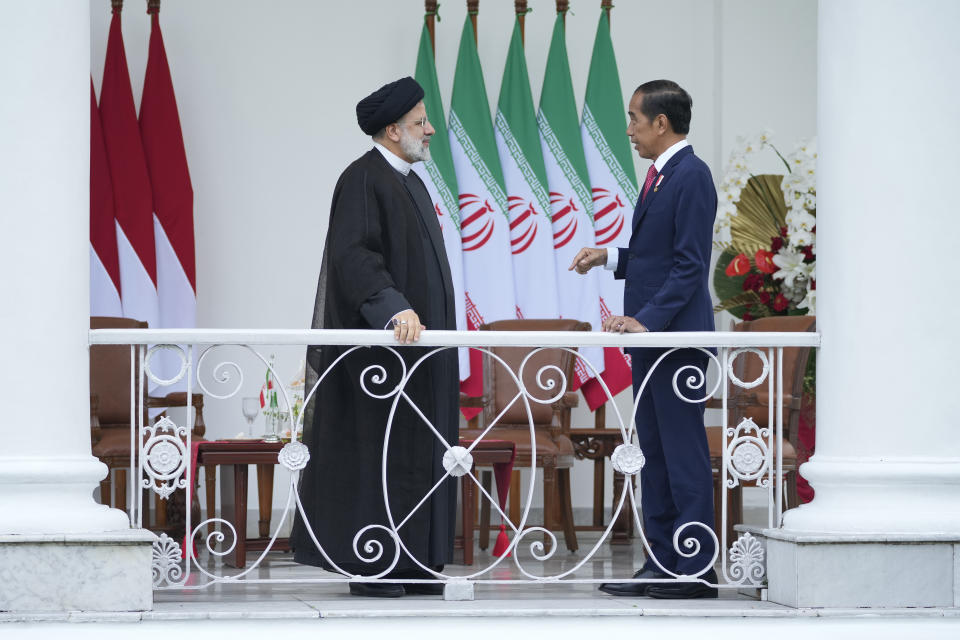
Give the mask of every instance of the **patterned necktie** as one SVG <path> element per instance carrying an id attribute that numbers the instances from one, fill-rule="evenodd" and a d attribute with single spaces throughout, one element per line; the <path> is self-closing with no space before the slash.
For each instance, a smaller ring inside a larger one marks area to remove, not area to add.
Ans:
<path id="1" fill-rule="evenodd" d="M 646 177 L 642 194 L 641 202 L 642 204 L 647 196 L 648 192 L 656 177 L 658 173 L 656 167 L 652 164 L 649 168 Z"/>

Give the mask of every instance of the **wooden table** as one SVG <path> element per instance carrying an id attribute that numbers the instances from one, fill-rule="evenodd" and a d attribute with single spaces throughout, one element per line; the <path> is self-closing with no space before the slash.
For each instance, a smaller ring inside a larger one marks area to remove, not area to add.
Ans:
<path id="1" fill-rule="evenodd" d="M 278 454 L 284 443 L 268 443 L 260 441 L 212 441 L 198 443 L 197 464 L 204 466 L 206 482 L 207 517 L 212 519 L 216 502 L 216 468 L 220 466 L 221 506 L 221 517 L 233 525 L 237 538 L 233 551 L 224 557 L 225 563 L 238 568 L 245 568 L 247 551 L 263 551 L 269 542 L 273 492 L 274 465 L 278 463 Z M 474 530 L 477 507 L 477 493 L 473 481 L 464 475 L 461 479 L 461 498 L 463 510 L 463 536 L 458 537 L 455 546 L 464 548 L 464 564 L 473 565 Z M 509 463 L 514 457 L 514 445 L 508 441 L 481 440 L 471 452 L 475 467 Z M 251 463 L 257 465 L 259 509 L 259 537 L 248 539 L 246 535 L 246 523 L 248 488 L 248 467 Z M 271 549 L 285 551 L 290 549 L 288 538 L 278 538 Z M 461 446 L 470 446 L 471 441 L 460 441 Z M 208 532 L 212 532 L 214 526 L 212 522 L 208 527 Z"/>
<path id="2" fill-rule="evenodd" d="M 455 539 L 455 547 L 463 546 L 464 554 L 464 565 L 472 565 L 474 560 L 474 530 L 477 507 L 477 497 L 474 482 L 465 474 L 461 479 L 462 524 L 463 534 Z M 479 441 L 471 451 L 474 467 L 508 463 L 512 461 L 514 456 L 514 446 L 512 442 L 483 439 Z M 461 439 L 460 445 L 466 447 L 471 445 L 472 441 Z"/>
<path id="3" fill-rule="evenodd" d="M 197 464 L 204 466 L 206 482 L 207 517 L 212 519 L 215 507 L 216 467 L 220 466 L 221 506 L 221 517 L 231 523 L 236 531 L 237 539 L 233 551 L 224 557 L 225 563 L 238 568 L 245 568 L 247 551 L 261 551 L 267 548 L 270 538 L 270 523 L 272 510 L 274 467 L 278 462 L 278 455 L 284 443 L 269 443 L 261 441 L 212 441 L 198 443 Z M 248 467 L 251 463 L 257 465 L 259 516 L 258 538 L 248 539 L 246 534 L 248 486 Z M 271 550 L 286 551 L 290 549 L 288 538 L 277 538 Z M 208 527 L 208 533 L 213 531 L 213 522 Z"/>

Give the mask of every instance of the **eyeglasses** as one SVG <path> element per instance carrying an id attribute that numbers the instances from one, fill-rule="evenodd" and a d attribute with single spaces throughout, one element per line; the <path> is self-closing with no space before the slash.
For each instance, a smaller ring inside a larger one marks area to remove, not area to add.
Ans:
<path id="1" fill-rule="evenodd" d="M 425 129 L 427 123 L 429 122 L 427 117 L 425 115 L 424 117 L 417 121 L 412 122 L 411 124 L 418 125 L 422 128 Z"/>

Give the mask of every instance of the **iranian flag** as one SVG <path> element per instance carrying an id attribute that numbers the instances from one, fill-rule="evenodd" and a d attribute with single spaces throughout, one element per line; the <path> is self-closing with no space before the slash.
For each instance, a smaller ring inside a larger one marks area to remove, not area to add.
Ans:
<path id="1" fill-rule="evenodd" d="M 153 194 L 153 228 L 155 241 L 157 286 L 159 305 L 158 328 L 188 328 L 196 326 L 196 289 L 193 208 L 193 192 L 186 157 L 175 95 L 158 18 L 159 7 L 151 7 L 151 36 L 140 110 L 139 127 Z M 175 376 L 180 367 L 179 358 L 169 353 L 161 353 L 160 371 L 166 379 Z M 186 390 L 186 379 L 176 384 L 179 389 Z"/>
<path id="2" fill-rule="evenodd" d="M 117 245 L 117 237 L 112 186 L 103 139 L 101 120 L 91 78 L 90 206 L 90 316 L 123 316 L 120 292 L 120 274 Z"/>
<path id="3" fill-rule="evenodd" d="M 482 324 L 516 317 L 510 244 L 508 206 L 481 67 L 470 20 L 468 15 L 462 32 L 454 80 L 449 119 L 449 132 L 452 155 L 459 190 L 458 201 L 464 269 L 466 318 L 468 330 L 475 330 Z M 460 388 L 470 396 L 482 396 L 482 366 L 479 352 L 471 351 L 470 376 Z M 463 411 L 468 418 L 479 411 L 475 409 Z"/>
<path id="4" fill-rule="evenodd" d="M 629 142 L 625 132 L 624 102 L 610 32 L 609 12 L 602 9 L 597 31 L 588 78 L 581 128 L 582 140 L 592 193 L 595 237 L 594 246 L 606 248 L 625 247 L 629 244 L 633 206 L 639 196 Z M 613 395 L 631 386 L 630 358 L 619 348 L 606 348 L 604 358 L 606 366 L 602 377 Z M 623 315 L 623 280 L 614 280 L 612 271 L 596 269 L 599 281 L 601 319 L 605 320 L 610 315 Z M 607 401 L 607 395 L 595 378 L 583 385 L 582 392 L 592 411 Z"/>
<path id="5" fill-rule="evenodd" d="M 495 121 L 495 136 L 506 187 L 517 318 L 555 318 L 559 316 L 557 283 L 554 270 L 553 243 L 550 215 L 551 207 L 544 164 L 518 20 L 514 26 L 503 77 Z"/>
<path id="6" fill-rule="evenodd" d="M 589 322 L 595 332 L 601 330 L 598 277 L 595 269 L 582 276 L 568 269 L 578 251 L 583 247 L 595 244 L 592 211 L 592 198 L 582 144 L 566 48 L 563 15 L 557 14 L 545 72 L 538 119 L 551 203 L 555 269 L 559 291 L 560 317 Z M 603 349 L 599 348 L 583 348 L 579 354 L 591 363 L 598 373 L 604 369 Z M 594 375 L 578 357 L 572 389 L 576 389 Z"/>
<path id="7" fill-rule="evenodd" d="M 158 327 L 157 279 L 153 219 L 153 201 L 149 177 L 141 141 L 122 37 L 120 8 L 114 5 L 108 40 L 103 76 L 100 103 L 104 142 L 112 181 L 115 207 L 117 242 L 123 313 L 126 317 L 148 322 L 150 327 Z"/>
<path id="8" fill-rule="evenodd" d="M 464 289 L 463 254 L 461 243 L 457 184 L 434 61 L 434 54 L 428 30 L 425 23 L 421 35 L 416 66 L 415 78 L 425 90 L 424 102 L 427 115 L 436 131 L 430 142 L 430 160 L 414 164 L 413 168 L 426 185 L 439 220 L 454 288 L 457 323 L 457 330 L 467 330 Z M 461 381 L 469 377 L 469 349 L 459 349 L 459 372 Z"/>

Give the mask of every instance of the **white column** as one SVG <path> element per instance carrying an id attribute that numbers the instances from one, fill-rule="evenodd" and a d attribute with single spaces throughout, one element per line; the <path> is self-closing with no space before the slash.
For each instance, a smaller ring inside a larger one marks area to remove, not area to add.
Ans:
<path id="1" fill-rule="evenodd" d="M 48 1 L 4 3 L 0 20 L 0 233 L 3 242 L 0 257 L 0 381 L 4 404 L 0 412 L 0 610 L 137 610 L 151 607 L 150 546 L 153 534 L 130 529 L 124 512 L 96 504 L 91 495 L 108 469 L 91 454 L 89 418 L 89 372 L 87 338 L 89 319 L 89 252 L 90 20 L 88 3 L 69 0 Z"/>
<path id="2" fill-rule="evenodd" d="M 106 467 L 91 455 L 89 423 L 89 373 L 87 335 L 89 324 L 89 49 L 89 8 L 86 3 L 63 0 L 56 2 L 21 2 L 5 5 L 0 23 L 0 86 L 4 86 L 0 109 L 2 140 L 0 147 L 0 192 L 4 245 L 0 258 L 2 289 L 0 319 L 0 352 L 5 362 L 0 368 L 0 388 L 5 398 L 0 415 L 0 533 L 88 532 L 128 527 L 124 513 L 95 504 L 91 493 L 106 473 Z"/>
<path id="3" fill-rule="evenodd" d="M 859 549 L 853 572 L 865 577 L 879 563 L 896 562 L 897 570 L 879 583 L 912 583 L 912 572 L 918 580 L 956 582 L 952 543 L 960 538 L 960 332 L 960 200 L 957 181 L 960 174 L 960 89 L 954 77 L 960 65 L 960 4 L 952 0 L 821 0 L 819 5 L 818 162 L 818 328 L 823 338 L 817 366 L 817 454 L 801 470 L 817 492 L 813 502 L 785 513 L 781 535 L 797 539 L 848 542 L 838 557 L 852 559 L 855 547 Z M 918 604 L 949 604 L 949 599 L 936 598 L 921 585 Z M 771 573 L 780 560 L 772 549 Z M 917 543 L 894 548 L 890 542 Z M 911 557 L 912 549 L 930 558 Z M 875 601 L 862 604 L 909 604 Z"/>

